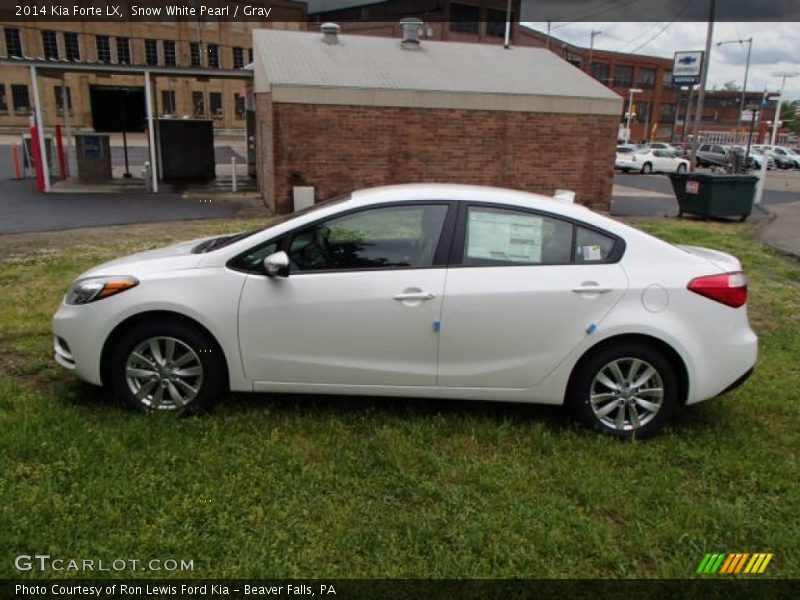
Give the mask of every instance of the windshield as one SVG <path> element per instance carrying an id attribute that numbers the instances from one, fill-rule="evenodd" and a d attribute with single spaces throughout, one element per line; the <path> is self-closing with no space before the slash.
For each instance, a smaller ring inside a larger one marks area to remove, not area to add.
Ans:
<path id="1" fill-rule="evenodd" d="M 622 147 L 617 147 L 617 153 L 633 153 L 633 149 L 632 148 Z"/>

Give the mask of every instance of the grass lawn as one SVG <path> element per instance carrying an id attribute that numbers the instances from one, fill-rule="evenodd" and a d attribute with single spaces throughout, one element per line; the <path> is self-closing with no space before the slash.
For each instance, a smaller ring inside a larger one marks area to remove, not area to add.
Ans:
<path id="1" fill-rule="evenodd" d="M 207 233 L 243 230 L 254 223 L 238 221 L 118 228 L 101 240 L 73 233 L 0 239 L 0 577 L 16 577 L 15 555 L 41 553 L 64 558 L 174 558 L 194 561 L 194 571 L 173 577 L 455 577 L 691 577 L 706 552 L 775 552 L 764 577 L 800 578 L 800 365 L 800 266 L 753 241 L 750 225 L 669 221 L 641 222 L 640 226 L 670 241 L 704 245 L 732 252 L 743 260 L 751 281 L 750 318 L 760 337 L 761 355 L 756 373 L 746 385 L 730 395 L 682 411 L 664 434 L 648 442 L 620 443 L 581 429 L 556 408 L 483 403 L 343 398 L 232 396 L 205 417 L 133 414 L 111 404 L 101 391 L 81 383 L 51 361 L 50 318 L 71 280 L 84 269 L 117 255 Z"/>

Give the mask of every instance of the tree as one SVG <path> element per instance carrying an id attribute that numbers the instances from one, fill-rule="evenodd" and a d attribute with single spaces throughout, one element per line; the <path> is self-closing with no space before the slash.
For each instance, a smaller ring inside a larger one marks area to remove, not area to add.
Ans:
<path id="1" fill-rule="evenodd" d="M 800 101 L 787 102 L 782 104 L 780 118 L 786 128 L 795 133 L 800 133 L 800 117 L 796 116 L 796 111 L 800 106 Z"/>
<path id="2" fill-rule="evenodd" d="M 726 82 L 723 85 L 723 90 L 728 91 L 741 91 L 742 87 L 733 80 L 731 80 Z"/>

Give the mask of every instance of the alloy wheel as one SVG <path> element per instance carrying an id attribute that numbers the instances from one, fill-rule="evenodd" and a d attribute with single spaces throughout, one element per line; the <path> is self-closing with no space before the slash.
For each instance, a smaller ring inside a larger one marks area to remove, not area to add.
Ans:
<path id="1" fill-rule="evenodd" d="M 626 357 L 613 360 L 601 368 L 593 378 L 590 388 L 590 405 L 595 416 L 602 425 L 616 431 L 631 431 L 647 425 L 662 408 L 664 401 L 664 386 L 662 378 L 656 368 L 646 361 L 632 357 Z"/>
<path id="2" fill-rule="evenodd" d="M 128 356 L 125 366 L 125 375 L 127 386 L 136 399 L 147 408 L 158 410 L 177 410 L 190 404 L 197 396 L 203 384 L 203 366 L 197 353 L 185 343 L 176 338 L 165 336 L 156 336 L 144 340 L 133 349 Z"/>

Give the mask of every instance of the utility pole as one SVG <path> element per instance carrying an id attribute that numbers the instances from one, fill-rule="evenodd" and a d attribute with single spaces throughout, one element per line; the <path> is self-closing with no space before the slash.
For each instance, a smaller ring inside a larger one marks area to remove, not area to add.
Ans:
<path id="1" fill-rule="evenodd" d="M 591 74 L 593 56 L 593 52 L 594 40 L 596 36 L 604 33 L 600 30 L 595 30 L 593 29 L 590 34 L 590 45 L 589 54 L 588 67 L 587 72 Z"/>
<path id="2" fill-rule="evenodd" d="M 698 124 L 701 122 L 704 105 L 705 93 L 710 59 L 714 25 L 716 0 L 710 0 L 710 6 L 704 59 L 702 67 L 701 79 L 694 122 L 692 129 L 692 148 L 690 160 L 691 170 L 695 169 L 696 155 L 698 145 L 697 130 Z"/>
<path id="3" fill-rule="evenodd" d="M 511 17 L 512 4 L 512 0 L 508 0 L 507 4 L 506 17 L 505 35 L 504 42 L 504 48 L 508 50 L 510 43 Z"/>

